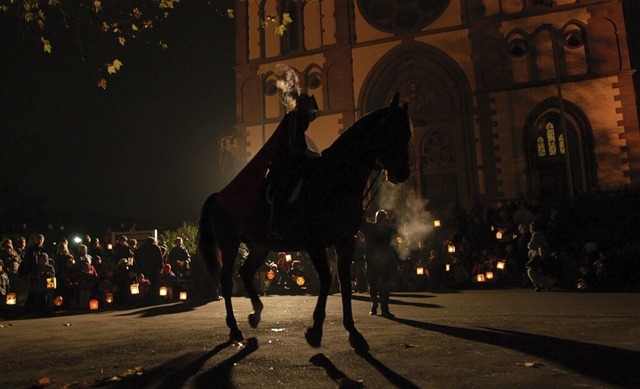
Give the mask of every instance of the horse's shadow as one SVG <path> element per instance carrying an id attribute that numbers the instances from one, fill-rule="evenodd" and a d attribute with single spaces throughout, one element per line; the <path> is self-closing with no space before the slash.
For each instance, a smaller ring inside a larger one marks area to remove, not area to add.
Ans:
<path id="1" fill-rule="evenodd" d="M 422 308 L 442 308 L 442 306 L 437 304 L 433 304 L 417 302 L 408 302 L 402 300 L 390 299 L 388 304 L 397 305 L 401 305 L 412 306 Z M 358 296 L 352 295 L 352 300 L 369 302 L 372 300 L 367 296 Z"/>
<path id="2" fill-rule="evenodd" d="M 455 327 L 399 318 L 392 318 L 398 323 L 454 337 L 483 343 L 511 349 L 533 355 L 563 366 L 580 374 L 614 385 L 626 387 L 638 387 L 640 383 L 640 352 L 626 349 L 576 341 L 541 335 L 484 327 L 477 329 Z"/>
<path id="3" fill-rule="evenodd" d="M 132 311 L 118 314 L 117 316 L 129 316 L 152 317 L 163 315 L 176 314 L 191 311 L 200 306 L 207 304 L 214 300 L 199 299 L 197 300 L 189 300 L 182 302 L 178 302 L 166 304 L 150 306 L 140 309 L 135 309 Z"/>
<path id="4" fill-rule="evenodd" d="M 145 372 L 141 375 L 136 375 L 125 377 L 119 382 L 105 382 L 96 384 L 91 387 L 104 387 L 110 389 L 141 388 L 173 389 L 183 387 L 202 367 L 212 357 L 233 344 L 230 340 L 218 345 L 211 350 L 201 355 L 191 353 L 183 355 Z M 231 357 L 219 363 L 208 371 L 195 377 L 195 388 L 232 388 L 231 376 L 233 365 L 258 349 L 258 343 L 256 338 L 249 338 L 243 348 Z"/>

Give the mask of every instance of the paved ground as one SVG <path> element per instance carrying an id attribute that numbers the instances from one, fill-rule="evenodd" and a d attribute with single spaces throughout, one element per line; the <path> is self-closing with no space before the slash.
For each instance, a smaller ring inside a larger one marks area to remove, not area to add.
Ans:
<path id="1" fill-rule="evenodd" d="M 339 296 L 330 296 L 322 346 L 316 350 L 306 344 L 303 334 L 305 327 L 310 324 L 315 296 L 272 296 L 264 298 L 265 308 L 260 328 L 251 329 L 245 319 L 251 308 L 247 298 L 234 298 L 235 311 L 248 342 L 242 345 L 228 344 L 223 302 L 171 304 L 124 311 L 110 311 L 43 318 L 0 321 L 0 388 L 27 388 L 40 379 L 53 381 L 49 387 L 120 387 L 193 388 L 236 387 L 329 388 L 361 384 L 368 388 L 593 388 L 640 387 L 640 294 L 542 293 L 519 290 L 478 290 L 439 294 L 425 293 L 394 293 L 392 309 L 398 318 L 370 317 L 365 294 L 355 294 L 353 302 L 356 324 L 371 346 L 369 353 L 357 355 L 349 346 L 347 334 L 342 328 Z"/>

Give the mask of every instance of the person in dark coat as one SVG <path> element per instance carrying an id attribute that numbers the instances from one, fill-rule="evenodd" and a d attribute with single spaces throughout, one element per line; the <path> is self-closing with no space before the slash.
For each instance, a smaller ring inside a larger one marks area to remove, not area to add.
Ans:
<path id="1" fill-rule="evenodd" d="M 161 249 L 154 237 L 148 237 L 138 250 L 136 251 L 135 261 L 139 272 L 145 275 L 151 283 L 149 293 L 147 296 L 147 301 L 148 303 L 152 302 L 156 295 L 159 287 L 158 283 L 159 275 L 163 267 L 163 258 Z"/>

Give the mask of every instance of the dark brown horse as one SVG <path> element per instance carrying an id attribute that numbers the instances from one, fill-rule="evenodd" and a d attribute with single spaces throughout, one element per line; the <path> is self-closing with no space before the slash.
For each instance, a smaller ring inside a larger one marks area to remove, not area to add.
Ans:
<path id="1" fill-rule="evenodd" d="M 231 299 L 234 267 L 241 241 L 249 248 L 249 255 L 240 269 L 240 276 L 250 297 L 254 312 L 249 315 L 250 325 L 255 328 L 259 323 L 263 305 L 253 284 L 254 276 L 270 251 L 306 251 L 313 263 L 319 276 L 320 290 L 313 316 L 313 326 L 308 328 L 305 335 L 307 342 L 314 347 L 320 347 L 327 298 L 331 283 L 331 276 L 325 249 L 334 245 L 336 251 L 343 309 L 343 325 L 349 333 L 349 341 L 356 350 L 366 351 L 369 347 L 365 339 L 355 328 L 351 305 L 350 268 L 354 249 L 354 238 L 363 220 L 363 196 L 372 170 L 386 169 L 388 181 L 402 183 L 410 176 L 409 145 L 412 132 L 406 105 L 399 107 L 397 94 L 390 106 L 373 111 L 357 121 L 317 158 L 312 159 L 305 171 L 297 199 L 289 207 L 286 227 L 282 233 L 284 238 L 276 241 L 267 237 L 269 207 L 264 195 L 258 196 L 256 206 L 246 205 L 251 211 L 240 215 L 226 208 L 219 193 L 211 195 L 203 206 L 200 222 L 199 249 L 212 272 L 218 272 L 227 315 L 226 322 L 230 330 L 230 339 L 237 342 L 245 339 L 234 316 Z"/>

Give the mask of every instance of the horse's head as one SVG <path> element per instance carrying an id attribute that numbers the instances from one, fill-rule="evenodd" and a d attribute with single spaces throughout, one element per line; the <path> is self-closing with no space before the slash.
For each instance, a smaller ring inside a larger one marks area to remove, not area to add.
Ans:
<path id="1" fill-rule="evenodd" d="M 397 93 L 389 106 L 373 112 L 377 118 L 375 126 L 378 130 L 376 153 L 378 167 L 386 170 L 388 179 L 394 184 L 406 181 L 410 175 L 410 143 L 412 131 L 407 104 L 399 105 L 399 97 Z"/>

